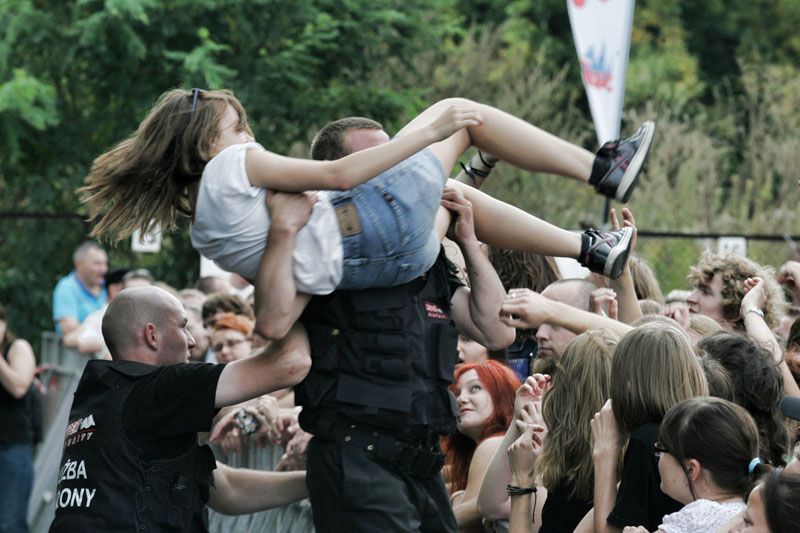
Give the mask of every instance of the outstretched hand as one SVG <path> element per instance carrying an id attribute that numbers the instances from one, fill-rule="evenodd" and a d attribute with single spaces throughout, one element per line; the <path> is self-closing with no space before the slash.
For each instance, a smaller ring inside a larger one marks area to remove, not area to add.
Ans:
<path id="1" fill-rule="evenodd" d="M 538 327 L 548 319 L 547 308 L 552 301 L 536 292 L 529 289 L 522 289 L 517 288 L 509 290 L 501 308 L 501 319 L 506 325 L 520 329 L 532 329 Z"/>
<path id="2" fill-rule="evenodd" d="M 474 104 L 464 103 L 458 103 L 450 106 L 435 120 L 428 126 L 434 134 L 436 142 L 446 139 L 459 130 L 469 126 L 477 126 L 482 125 L 483 121 L 482 115 Z"/>

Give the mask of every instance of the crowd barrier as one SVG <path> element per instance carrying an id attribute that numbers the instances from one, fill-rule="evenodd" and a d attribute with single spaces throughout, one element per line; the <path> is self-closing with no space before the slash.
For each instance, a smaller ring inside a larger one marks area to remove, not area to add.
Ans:
<path id="1" fill-rule="evenodd" d="M 267 532 L 284 533 L 305 533 L 314 531 L 310 503 L 307 499 L 293 504 L 250 515 L 228 516 L 209 510 L 209 526 L 210 531 L 245 533 Z M 235 468 L 247 468 L 273 471 L 283 455 L 283 448 L 268 443 L 265 448 L 260 448 L 254 441 L 248 440 L 243 447 L 241 454 L 233 454 L 226 456 L 219 446 L 211 445 L 217 460 Z"/>
<path id="2" fill-rule="evenodd" d="M 60 335 L 53 332 L 42 332 L 39 365 L 44 370 L 38 375 L 44 386 L 43 423 L 43 441 L 36 447 L 34 461 L 34 482 L 29 504 L 28 521 L 31 533 L 46 533 L 54 516 L 56 501 L 56 489 L 66 426 L 73 395 L 85 365 L 89 358 L 62 345 Z M 209 528 L 212 533 L 248 533 L 253 532 L 297 533 L 313 532 L 313 524 L 310 505 L 308 499 L 294 504 L 251 515 L 227 516 L 209 510 Z M 219 447 L 213 446 L 215 455 L 219 461 L 231 466 L 267 470 L 273 470 L 283 454 L 283 449 L 269 444 L 263 449 L 254 444 L 247 443 L 241 455 L 226 456 Z"/>

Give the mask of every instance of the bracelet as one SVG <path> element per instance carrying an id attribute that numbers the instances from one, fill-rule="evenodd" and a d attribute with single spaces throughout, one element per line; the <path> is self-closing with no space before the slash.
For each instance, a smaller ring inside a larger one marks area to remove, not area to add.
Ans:
<path id="1" fill-rule="evenodd" d="M 748 307 L 743 316 L 743 318 L 747 316 L 747 314 L 751 313 L 752 312 L 757 314 L 763 318 L 765 317 L 763 310 L 759 308 L 755 307 Z"/>
<path id="2" fill-rule="evenodd" d="M 515 496 L 536 493 L 537 491 L 536 487 L 521 487 L 508 484 L 507 487 L 507 492 L 509 496 Z"/>

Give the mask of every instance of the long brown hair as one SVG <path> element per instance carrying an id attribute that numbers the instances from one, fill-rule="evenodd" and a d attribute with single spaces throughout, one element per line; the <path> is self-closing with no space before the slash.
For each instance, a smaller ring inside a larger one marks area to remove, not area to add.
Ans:
<path id="1" fill-rule="evenodd" d="M 557 365 L 559 369 L 552 378 L 552 387 L 545 393 L 542 408 L 542 415 L 549 431 L 544 440 L 541 457 L 536 461 L 536 470 L 541 476 L 543 485 L 549 490 L 553 490 L 564 482 L 570 482 L 572 489 L 570 496 L 589 502 L 593 500 L 594 477 L 592 452 L 593 438 L 590 423 L 595 413 L 599 411 L 610 396 L 611 372 L 613 352 L 619 338 L 608 330 L 590 330 L 578 336 L 570 342 Z"/>
<path id="2" fill-rule="evenodd" d="M 144 234 L 159 225 L 164 232 L 174 228 L 178 215 L 192 217 L 199 181 L 206 164 L 210 159 L 214 142 L 219 133 L 219 122 L 229 104 L 236 110 L 242 128 L 249 132 L 244 109 L 230 90 L 197 92 L 196 106 L 192 114 L 195 91 L 175 89 L 161 95 L 150 112 L 134 134 L 97 158 L 85 180 L 86 185 L 77 190 L 81 201 L 88 205 L 91 220 L 102 217 L 90 235 L 95 236 L 106 234 L 113 240 L 123 239 L 138 229 Z"/>
<path id="3" fill-rule="evenodd" d="M 707 386 L 703 372 L 698 362 L 689 337 L 680 327 L 659 321 L 651 321 L 635 328 L 623 337 L 616 348 L 612 364 L 611 398 L 615 417 L 623 434 L 628 436 L 641 426 L 650 423 L 660 424 L 663 417 L 671 407 L 684 400 L 694 397 L 707 395 Z"/>
<path id="4" fill-rule="evenodd" d="M 465 373 L 471 370 L 475 370 L 481 383 L 489 394 L 492 401 L 493 411 L 484 426 L 480 441 L 492 436 L 501 435 L 507 430 L 513 417 L 513 410 L 516 391 L 520 386 L 520 382 L 513 370 L 499 362 L 494 360 L 488 360 L 481 363 L 464 365 L 458 368 L 455 373 L 456 383 L 450 385 L 450 390 L 455 391 L 458 379 Z M 477 443 L 465 435 L 457 431 L 451 435 L 443 438 L 443 449 L 447 455 L 445 464 L 449 465 L 451 474 L 450 492 L 463 489 L 467 486 L 469 468 Z"/>

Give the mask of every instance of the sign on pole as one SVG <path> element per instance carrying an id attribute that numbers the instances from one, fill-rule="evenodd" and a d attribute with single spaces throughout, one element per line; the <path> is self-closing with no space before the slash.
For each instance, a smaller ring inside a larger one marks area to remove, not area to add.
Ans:
<path id="1" fill-rule="evenodd" d="M 156 228 L 142 237 L 139 229 L 138 228 L 132 233 L 131 249 L 136 252 L 154 253 L 159 252 L 161 248 L 162 238 L 160 227 L 156 227 Z"/>
<path id="2" fill-rule="evenodd" d="M 576 48 L 581 67 L 582 77 L 598 138 L 599 144 L 619 138 L 621 114 L 623 104 L 634 8 L 634 0 L 567 0 L 569 16 Z"/>

